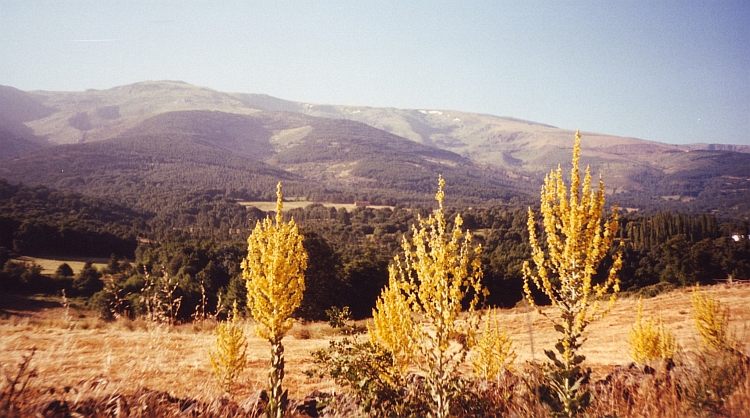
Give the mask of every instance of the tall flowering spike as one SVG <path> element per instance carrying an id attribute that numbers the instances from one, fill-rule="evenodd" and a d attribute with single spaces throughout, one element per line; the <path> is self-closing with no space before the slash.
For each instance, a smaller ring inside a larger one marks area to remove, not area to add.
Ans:
<path id="1" fill-rule="evenodd" d="M 440 211 L 442 214 L 444 196 L 444 192 L 443 187 L 444 189 L 445 182 L 442 176 L 443 175 L 439 175 L 438 187 L 438 191 L 435 198 L 438 202 Z"/>
<path id="2" fill-rule="evenodd" d="M 274 223 L 269 217 L 258 223 L 248 239 L 248 254 L 241 265 L 248 292 L 248 305 L 254 318 L 258 323 L 255 331 L 260 337 L 268 340 L 272 344 L 271 365 L 269 380 L 271 388 L 269 396 L 268 416 L 281 417 L 286 409 L 286 392 L 281 389 L 284 372 L 283 346 L 280 341 L 293 324 L 292 313 L 300 306 L 305 288 L 304 274 L 307 264 L 308 257 L 303 247 L 303 237 L 293 219 L 287 223 L 283 222 L 282 213 L 283 206 L 280 181 L 277 187 L 277 210 Z"/>
<path id="3" fill-rule="evenodd" d="M 443 208 L 445 181 L 440 176 L 436 198 L 439 206 L 437 211 L 426 219 L 419 218 L 419 227 L 414 226 L 411 240 L 404 237 L 402 244 L 404 253 L 403 258 L 396 256 L 394 264 L 389 268 L 389 284 L 383 291 L 373 312 L 374 328 L 371 334 L 373 339 L 391 351 L 402 369 L 413 364 L 424 372 L 434 402 L 433 415 L 437 417 L 447 417 L 451 398 L 451 380 L 475 343 L 479 320 L 477 309 L 480 296 L 487 293 L 481 284 L 482 272 L 479 256 L 482 247 L 472 247 L 472 234 L 461 231 L 462 221 L 460 215 L 456 217 L 452 230 L 448 230 Z M 459 321 L 464 301 L 468 307 L 465 317 Z M 421 323 L 415 322 L 418 317 Z"/>
<path id="4" fill-rule="evenodd" d="M 280 181 L 277 185 L 277 191 L 276 196 L 277 194 L 276 216 L 276 225 L 282 224 L 283 197 L 282 192 L 282 184 Z"/>
<path id="5" fill-rule="evenodd" d="M 277 187 L 277 211 L 274 222 L 269 218 L 259 221 L 248 239 L 248 254 L 241 264 L 248 291 L 248 304 L 254 319 L 258 322 L 256 333 L 262 338 L 272 340 L 281 339 L 293 324 L 292 313 L 300 306 L 305 288 L 304 275 L 308 258 L 303 246 L 303 237 L 293 219 L 287 223 L 283 222 L 282 213 L 283 206 L 280 181 Z"/>
<path id="6" fill-rule="evenodd" d="M 584 358 L 576 353 L 583 342 L 581 338 L 585 328 L 591 322 L 599 318 L 613 306 L 619 289 L 617 274 L 622 264 L 621 255 L 616 253 L 606 281 L 595 285 L 592 280 L 600 263 L 612 245 L 618 226 L 618 217 L 616 205 L 610 220 L 604 218 L 605 193 L 604 184 L 600 176 L 598 188 L 592 190 L 590 168 L 586 168 L 582 184 L 579 171 L 580 133 L 576 132 L 573 152 L 570 189 L 566 188 L 561 167 L 546 176 L 541 192 L 541 213 L 546 247 L 539 242 L 533 212 L 529 209 L 528 227 L 534 270 L 527 261 L 523 267 L 525 297 L 534 306 L 530 283 L 532 283 L 548 297 L 559 314 L 559 319 L 548 316 L 562 334 L 558 350 L 562 356 L 560 372 L 567 376 L 560 383 L 562 390 L 560 400 L 564 407 L 564 412 L 570 415 L 582 407 L 583 399 L 578 396 L 573 372 Z M 610 294 L 608 307 L 601 307 L 598 302 Z M 554 353 L 550 350 L 547 355 L 554 358 Z"/>

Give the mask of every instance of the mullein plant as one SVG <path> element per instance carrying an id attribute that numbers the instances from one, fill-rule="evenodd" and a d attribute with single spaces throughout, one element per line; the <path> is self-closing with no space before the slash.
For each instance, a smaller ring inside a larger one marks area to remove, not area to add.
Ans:
<path id="1" fill-rule="evenodd" d="M 377 301 L 373 314 L 374 325 L 371 331 L 371 338 L 388 349 L 402 371 L 409 366 L 415 366 L 424 373 L 433 403 L 431 416 L 442 418 L 449 415 L 451 399 L 454 395 L 451 387 L 471 348 L 475 345 L 480 318 L 477 305 L 486 292 L 481 283 L 482 273 L 480 259 L 481 247 L 472 245 L 472 233 L 462 231 L 462 219 L 459 215 L 455 218 L 452 229 L 448 228 L 443 209 L 444 187 L 445 182 L 441 175 L 436 199 L 439 204 L 438 210 L 426 219 L 419 217 L 419 227 L 414 226 L 412 239 L 403 238 L 403 258 L 396 254 L 394 263 L 389 266 L 389 283 Z M 462 307 L 467 307 L 462 319 Z"/>
<path id="2" fill-rule="evenodd" d="M 573 153 L 569 193 L 563 179 L 563 173 L 560 167 L 546 176 L 541 192 L 541 210 L 546 246 L 538 241 L 533 211 L 529 208 L 528 228 L 535 269 L 526 261 L 523 266 L 524 292 L 530 305 L 535 306 L 530 285 L 532 282 L 549 299 L 558 316 L 538 310 L 550 320 L 561 335 L 555 347 L 557 352 L 545 350 L 552 363 L 548 374 L 549 386 L 554 397 L 547 400 L 554 411 L 561 415 L 573 416 L 584 408 L 590 401 L 590 394 L 582 387 L 588 380 L 591 372 L 582 370 L 581 365 L 585 357 L 580 354 L 585 329 L 591 322 L 600 318 L 614 305 L 619 287 L 617 273 L 622 264 L 621 254 L 615 254 L 607 276 L 602 283 L 594 284 L 593 277 L 599 264 L 611 248 L 618 225 L 617 207 L 609 220 L 605 220 L 605 195 L 604 184 L 600 176 L 598 189 L 592 189 L 590 170 L 587 166 L 582 184 L 579 171 L 580 134 L 576 132 Z M 600 301 L 608 296 L 609 302 L 604 306 L 600 306 Z"/>
<path id="3" fill-rule="evenodd" d="M 476 354 L 473 361 L 474 377 L 479 379 L 488 380 L 495 380 L 500 378 L 505 371 L 512 371 L 513 363 L 516 358 L 516 354 L 513 348 L 513 342 L 505 330 L 501 330 L 496 313 L 488 313 L 482 333 L 475 349 Z"/>
<path id="4" fill-rule="evenodd" d="M 729 329 L 729 308 L 716 298 L 704 293 L 697 284 L 692 290 L 691 295 L 692 314 L 697 331 L 701 338 L 701 350 L 694 353 L 692 366 L 682 378 L 678 388 L 679 393 L 696 412 L 711 411 L 712 416 L 735 416 L 724 409 L 731 395 L 745 384 L 747 375 L 750 370 L 750 358 L 743 352 L 744 344 Z"/>
<path id="5" fill-rule="evenodd" d="M 293 219 L 288 222 L 283 222 L 282 213 L 283 207 L 280 181 L 277 187 L 277 208 L 274 221 L 270 217 L 258 222 L 248 239 L 248 254 L 241 265 L 248 292 L 248 303 L 251 313 L 257 324 L 255 328 L 257 335 L 271 343 L 271 368 L 269 374 L 269 399 L 266 412 L 268 417 L 281 418 L 285 413 L 288 403 L 287 391 L 282 388 L 284 373 L 284 348 L 281 341 L 293 324 L 292 313 L 300 306 L 305 288 L 304 273 L 307 266 L 308 257 L 303 247 L 303 237 Z"/>
<path id="6" fill-rule="evenodd" d="M 209 351 L 209 357 L 218 386 L 228 395 L 232 395 L 232 390 L 240 375 L 247 365 L 246 348 L 247 350 L 247 341 L 242 327 L 239 321 L 239 314 L 236 301 L 235 300 L 232 312 L 227 320 L 219 324 L 215 331 L 216 337 L 213 351 Z"/>
<path id="7" fill-rule="evenodd" d="M 729 330 L 729 309 L 718 300 L 708 295 L 701 291 L 698 284 L 692 289 L 691 296 L 691 303 L 693 310 L 692 314 L 698 332 L 701 337 L 701 345 L 704 350 L 726 351 L 730 352 L 735 350 L 736 342 Z"/>
<path id="8" fill-rule="evenodd" d="M 643 319 L 642 305 L 642 301 L 639 297 L 636 322 L 631 327 L 629 342 L 631 356 L 636 363 L 645 363 L 652 360 L 665 359 L 672 359 L 679 349 L 675 341 L 675 337 L 674 333 L 664 327 L 661 317 L 659 319 L 658 325 L 653 318 Z"/>

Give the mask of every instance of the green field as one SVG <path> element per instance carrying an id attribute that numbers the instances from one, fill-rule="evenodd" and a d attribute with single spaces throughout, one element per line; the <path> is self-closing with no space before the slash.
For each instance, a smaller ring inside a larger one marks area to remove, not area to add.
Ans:
<path id="1" fill-rule="evenodd" d="M 283 201 L 283 208 L 286 210 L 306 207 L 313 204 L 320 204 L 326 207 L 333 207 L 337 209 L 344 208 L 348 211 L 353 211 L 357 206 L 353 203 L 351 204 L 339 203 L 317 202 L 305 201 Z M 276 202 L 262 201 L 240 201 L 239 204 L 243 206 L 253 206 L 263 211 L 274 211 L 276 208 Z M 367 207 L 377 209 L 388 208 L 393 209 L 393 206 L 368 205 Z"/>
<path id="2" fill-rule="evenodd" d="M 42 258 L 26 256 L 21 256 L 18 260 L 26 262 L 34 262 L 42 267 L 42 274 L 52 276 L 61 264 L 66 263 L 70 266 L 75 273 L 79 273 L 87 261 L 92 261 L 95 269 L 100 269 L 106 266 L 109 260 L 102 258 L 70 258 L 66 257 L 54 258 Z"/>

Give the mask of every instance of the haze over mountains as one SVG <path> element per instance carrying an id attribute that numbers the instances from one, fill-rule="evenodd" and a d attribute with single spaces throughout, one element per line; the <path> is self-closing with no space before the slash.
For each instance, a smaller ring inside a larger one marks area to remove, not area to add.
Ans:
<path id="1" fill-rule="evenodd" d="M 118 188 L 201 187 L 242 190 L 258 194 L 282 178 L 301 190 L 318 190 L 317 196 L 339 193 L 339 197 L 397 200 L 413 192 L 428 195 L 435 187 L 437 175 L 443 173 L 449 185 L 448 191 L 477 203 L 485 201 L 508 201 L 514 197 L 534 201 L 545 173 L 569 161 L 574 132 L 547 125 L 510 118 L 446 110 L 380 108 L 299 103 L 258 94 L 224 93 L 180 82 L 166 81 L 138 83 L 109 89 L 80 92 L 26 92 L 0 85 L 0 178 L 114 197 Z M 602 173 L 606 184 L 620 206 L 639 208 L 667 204 L 678 210 L 715 211 L 730 218 L 750 212 L 750 146 L 697 144 L 679 146 L 583 131 L 581 163 L 591 165 L 593 174 Z"/>

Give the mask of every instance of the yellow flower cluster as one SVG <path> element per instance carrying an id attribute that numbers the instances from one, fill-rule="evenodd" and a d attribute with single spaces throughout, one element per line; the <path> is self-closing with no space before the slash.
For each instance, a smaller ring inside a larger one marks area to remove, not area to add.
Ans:
<path id="1" fill-rule="evenodd" d="M 482 334 L 476 346 L 476 356 L 473 363 L 474 372 L 474 376 L 481 379 L 490 380 L 498 379 L 505 370 L 512 371 L 512 365 L 516 358 L 516 354 L 512 347 L 513 342 L 506 332 L 500 329 L 497 317 L 495 313 L 488 313 Z"/>
<path id="2" fill-rule="evenodd" d="M 659 320 L 658 326 L 654 318 L 644 319 L 642 311 L 642 299 L 638 300 L 638 310 L 636 322 L 631 328 L 629 340 L 630 350 L 631 356 L 636 363 L 645 363 L 651 360 L 662 359 L 672 359 L 678 350 L 674 333 L 666 329 L 661 318 Z"/>
<path id="3" fill-rule="evenodd" d="M 277 209 L 274 223 L 269 217 L 258 223 L 248 239 L 248 254 L 241 265 L 248 292 L 248 303 L 253 317 L 259 324 L 256 328 L 256 332 L 260 337 L 271 341 L 280 340 L 293 325 L 292 313 L 300 306 L 305 288 L 304 275 L 308 257 L 303 247 L 303 237 L 293 219 L 286 224 L 282 219 L 282 202 L 281 183 L 277 185 Z"/>
<path id="4" fill-rule="evenodd" d="M 440 417 L 447 416 L 449 405 L 449 388 L 450 380 L 476 341 L 479 318 L 476 311 L 480 296 L 485 295 L 486 291 L 481 284 L 482 272 L 479 257 L 482 247 L 472 247 L 472 236 L 470 232 L 464 233 L 461 228 L 463 223 L 460 215 L 455 218 L 453 228 L 449 231 L 443 210 L 444 188 L 445 182 L 441 175 L 436 199 L 439 204 L 438 210 L 426 219 L 418 218 L 419 227 L 414 226 L 411 241 L 405 237 L 402 244 L 404 254 L 403 261 L 397 254 L 394 264 L 389 267 L 389 285 L 382 293 L 373 311 L 374 327 L 371 331 L 372 339 L 390 349 L 402 371 L 409 365 L 415 365 L 425 372 L 432 397 L 435 402 L 434 415 Z M 465 317 L 460 319 L 464 301 L 469 298 Z"/>
<path id="5" fill-rule="evenodd" d="M 561 167 L 546 176 L 541 195 L 541 209 L 546 249 L 538 242 L 533 211 L 529 208 L 528 228 L 533 259 L 536 269 L 532 270 L 528 262 L 523 265 L 524 289 L 529 304 L 535 305 L 529 283 L 533 282 L 551 301 L 552 305 L 560 311 L 564 328 L 573 327 L 570 331 L 580 333 L 586 325 L 600 316 L 613 306 L 619 289 L 619 281 L 616 275 L 622 264 L 620 253 L 615 256 L 607 278 L 602 284 L 593 284 L 592 279 L 601 260 L 607 255 L 618 227 L 617 207 L 613 208 L 612 219 L 604 221 L 605 189 L 600 176 L 598 189 L 592 190 L 590 168 L 586 169 L 582 185 L 579 172 L 580 134 L 576 132 L 573 154 L 569 198 Z M 610 291 L 609 306 L 601 310 L 598 300 Z"/>

